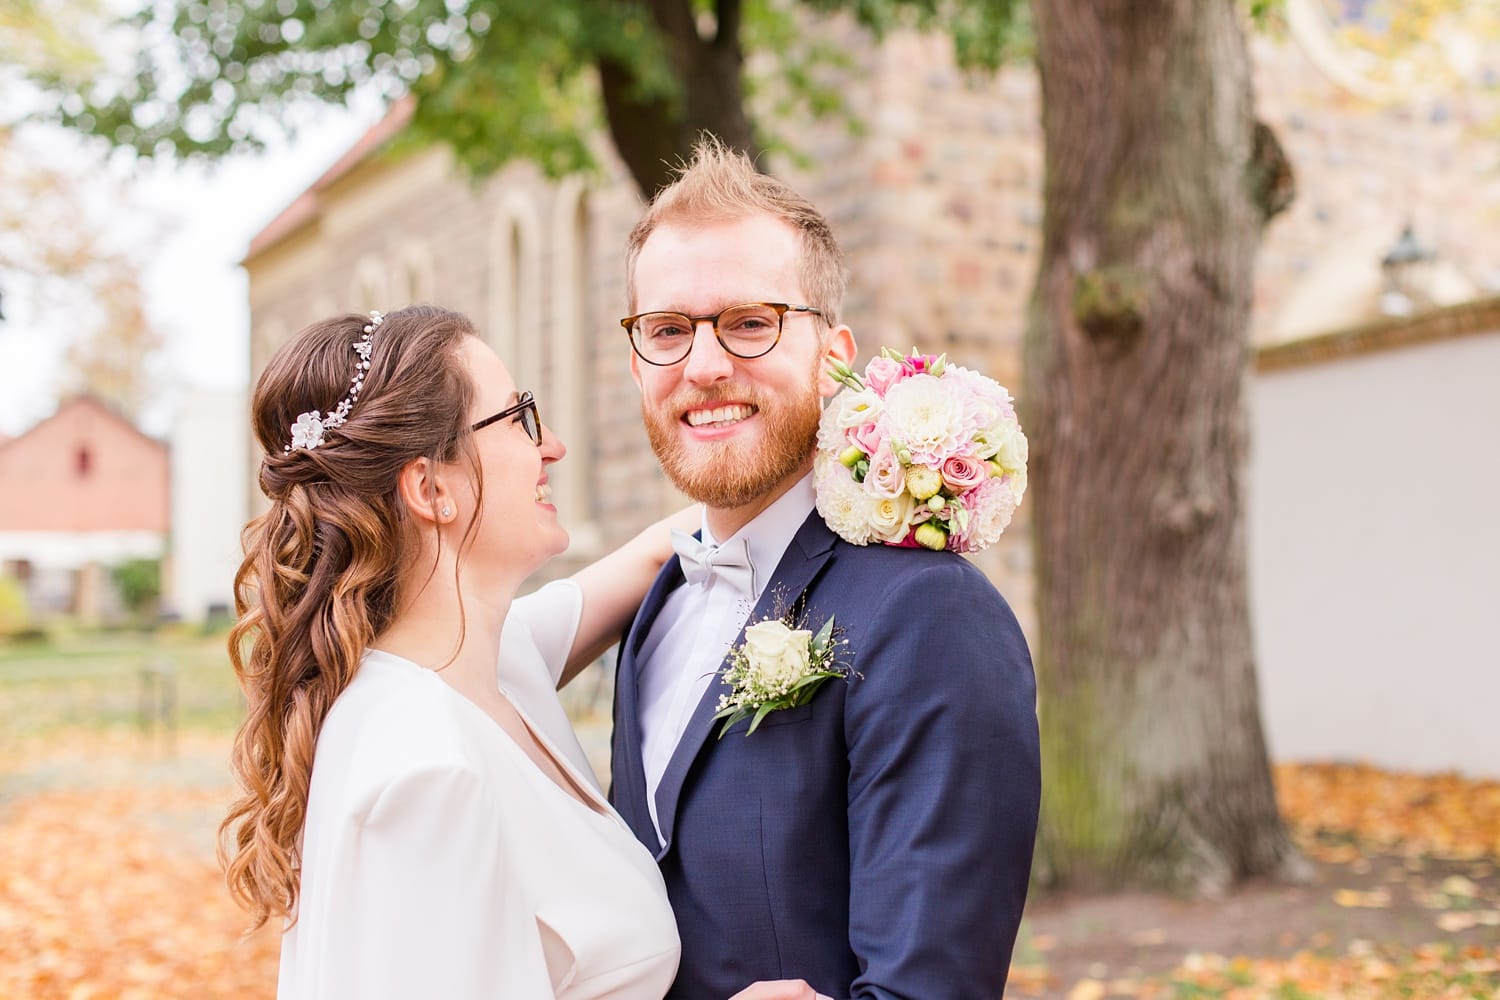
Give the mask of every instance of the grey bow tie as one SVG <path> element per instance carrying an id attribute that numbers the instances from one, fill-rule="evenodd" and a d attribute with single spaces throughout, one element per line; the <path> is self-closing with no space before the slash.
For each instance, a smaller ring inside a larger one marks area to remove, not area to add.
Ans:
<path id="1" fill-rule="evenodd" d="M 672 545 L 679 557 L 685 578 L 689 584 L 707 585 L 711 578 L 717 576 L 749 598 L 755 598 L 755 570 L 750 559 L 748 541 L 742 538 L 735 542 L 717 547 L 708 545 L 687 533 L 674 529 L 671 533 Z"/>

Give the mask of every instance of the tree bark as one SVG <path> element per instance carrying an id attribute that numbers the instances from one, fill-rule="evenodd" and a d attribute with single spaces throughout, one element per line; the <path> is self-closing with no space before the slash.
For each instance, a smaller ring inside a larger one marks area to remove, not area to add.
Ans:
<path id="1" fill-rule="evenodd" d="M 674 166 L 686 159 L 702 131 L 711 132 L 730 146 L 744 151 L 756 160 L 762 151 L 745 108 L 742 74 L 744 55 L 739 36 L 742 0 L 717 0 L 713 31 L 707 35 L 700 31 L 691 0 L 649 0 L 644 4 L 663 39 L 674 73 L 682 84 L 679 99 L 641 96 L 629 67 L 617 61 L 601 58 L 599 67 L 606 117 L 612 140 L 644 197 L 649 198 L 672 180 Z"/>
<path id="2" fill-rule="evenodd" d="M 1040 642 L 1036 652 L 1046 788 L 1037 860 L 1043 879 L 1088 887 L 1155 883 L 1216 892 L 1247 876 L 1279 872 L 1293 856 L 1279 818 L 1259 711 L 1248 605 L 1242 478 L 1248 440 L 1242 387 L 1247 376 L 1253 264 L 1264 222 L 1290 198 L 1285 160 L 1267 165 L 1275 136 L 1257 135 L 1246 43 L 1234 0 L 1033 0 L 1046 151 L 1044 243 L 1027 338 L 1024 381 L 1036 554 Z"/>

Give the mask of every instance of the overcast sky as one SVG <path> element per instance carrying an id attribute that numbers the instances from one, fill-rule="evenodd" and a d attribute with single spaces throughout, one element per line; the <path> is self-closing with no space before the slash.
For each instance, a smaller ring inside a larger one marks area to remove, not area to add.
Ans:
<path id="1" fill-rule="evenodd" d="M 357 114 L 340 110 L 323 113 L 317 127 L 304 129 L 296 140 L 255 156 L 239 156 L 212 169 L 168 164 L 139 168 L 121 185 L 132 206 L 120 213 L 121 219 L 142 215 L 163 224 L 168 235 L 159 247 L 140 247 L 139 258 L 145 266 L 148 313 L 166 342 L 164 359 L 168 385 L 162 401 L 144 415 L 145 430 L 163 436 L 179 408 L 184 388 L 243 388 L 248 380 L 248 305 L 245 274 L 238 266 L 251 238 L 334 162 L 377 117 L 378 108 Z M 5 289 L 6 322 L 0 323 L 0 433 L 13 436 L 54 412 L 61 378 L 61 360 L 70 333 L 65 329 L 45 328 L 27 313 L 20 289 Z"/>

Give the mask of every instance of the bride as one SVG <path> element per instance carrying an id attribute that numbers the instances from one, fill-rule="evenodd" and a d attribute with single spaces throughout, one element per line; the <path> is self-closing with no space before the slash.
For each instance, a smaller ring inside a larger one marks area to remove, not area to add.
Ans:
<path id="1" fill-rule="evenodd" d="M 231 758 L 242 792 L 222 826 L 221 850 L 231 890 L 260 923 L 285 919 L 278 997 L 610 998 L 657 1000 L 670 987 L 679 957 L 677 931 L 655 862 L 606 802 L 555 692 L 619 636 L 669 550 L 669 518 L 574 576 L 517 599 L 521 581 L 568 545 L 548 489 L 548 470 L 566 450 L 541 422 L 537 406 L 461 314 L 415 305 L 386 316 L 345 316 L 313 324 L 277 352 L 256 386 L 251 419 L 266 456 L 258 478 L 271 508 L 247 527 L 230 651 L 249 708 Z M 801 982 L 753 984 L 739 1000 L 813 997 Z M 695 527 L 698 514 L 686 511 L 676 523 Z"/>

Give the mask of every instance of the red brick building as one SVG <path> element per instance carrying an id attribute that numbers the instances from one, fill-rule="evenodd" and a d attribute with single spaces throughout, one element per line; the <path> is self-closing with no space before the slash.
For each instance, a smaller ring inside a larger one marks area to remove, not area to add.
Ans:
<path id="1" fill-rule="evenodd" d="M 34 615 L 71 613 L 88 622 L 108 615 L 116 606 L 105 570 L 131 559 L 164 557 L 170 517 L 169 459 L 167 445 L 140 432 L 126 419 L 92 396 L 79 396 L 64 401 L 53 415 L 17 437 L 0 443 L 0 573 L 21 580 Z"/>

